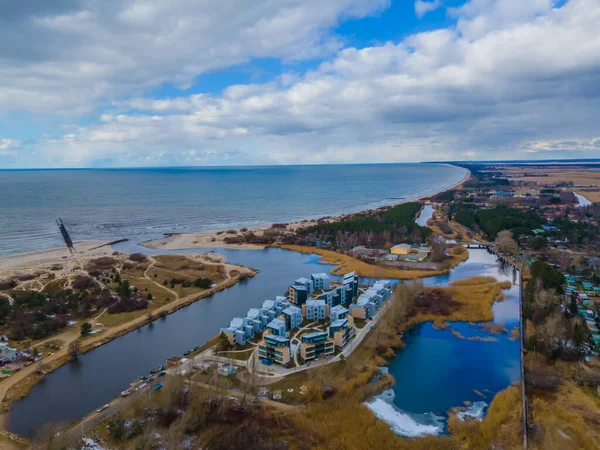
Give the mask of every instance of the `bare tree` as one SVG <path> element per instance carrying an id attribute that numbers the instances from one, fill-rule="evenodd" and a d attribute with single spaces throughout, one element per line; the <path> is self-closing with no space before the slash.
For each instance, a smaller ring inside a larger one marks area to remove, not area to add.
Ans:
<path id="1" fill-rule="evenodd" d="M 515 255 L 518 250 L 517 242 L 513 239 L 512 232 L 508 231 L 509 230 L 505 230 L 498 233 L 496 243 L 498 250 L 502 253 Z"/>
<path id="2" fill-rule="evenodd" d="M 79 340 L 75 340 L 69 344 L 69 348 L 68 349 L 70 356 L 74 359 L 78 357 L 81 353 L 81 343 Z"/>
<path id="3" fill-rule="evenodd" d="M 445 260 L 447 256 L 447 249 L 448 247 L 446 241 L 442 237 L 438 236 L 434 236 L 431 241 L 431 247 L 432 251 L 431 252 L 433 262 L 441 262 Z"/>
<path id="4" fill-rule="evenodd" d="M 558 254 L 557 260 L 558 258 L 558 263 L 563 271 L 564 272 L 568 271 L 571 265 L 571 257 L 570 253 L 566 251 L 563 251 Z"/>
<path id="5" fill-rule="evenodd" d="M 562 346 L 562 342 L 566 336 L 565 329 L 563 322 L 563 318 L 560 313 L 554 313 L 546 319 L 546 321 L 539 327 L 537 335 L 539 340 L 545 347 L 550 352 L 556 348 Z"/>

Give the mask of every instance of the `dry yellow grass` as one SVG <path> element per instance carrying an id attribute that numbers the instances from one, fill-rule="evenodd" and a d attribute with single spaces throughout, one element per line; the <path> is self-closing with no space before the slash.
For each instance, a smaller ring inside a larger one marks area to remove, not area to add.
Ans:
<path id="1" fill-rule="evenodd" d="M 466 448 L 480 449 L 495 447 L 499 448 L 518 448 L 522 438 L 520 393 L 517 388 L 511 387 L 497 395 L 493 401 L 484 422 L 462 422 L 457 419 L 453 420 L 453 432 L 450 436 L 403 439 L 394 434 L 387 424 L 374 418 L 372 412 L 362 404 L 364 399 L 385 389 L 392 381 L 390 376 L 375 384 L 369 383 L 372 376 L 384 361 L 376 355 L 375 347 L 383 343 L 381 336 L 370 334 L 345 362 L 341 362 L 315 370 L 312 374 L 305 373 L 294 375 L 286 381 L 289 385 L 273 385 L 273 388 L 297 387 L 303 384 L 324 382 L 337 386 L 339 391 L 334 398 L 324 401 L 314 400 L 308 403 L 306 412 L 295 417 L 298 425 L 313 432 L 319 443 L 311 448 L 322 449 L 340 449 L 344 448 L 361 449 L 453 449 Z M 473 321 L 488 320 L 492 315 L 491 307 L 495 298 L 502 297 L 502 289 L 509 286 L 489 277 L 477 277 L 443 289 L 449 289 L 457 301 L 467 306 L 448 317 L 421 314 L 407 319 L 394 333 L 399 333 L 425 321 L 432 321 L 441 324 L 448 320 L 468 320 Z M 387 343 L 396 347 L 401 347 L 400 337 Z M 348 377 L 348 368 L 359 367 L 360 371 Z"/>
<path id="2" fill-rule="evenodd" d="M 557 360 L 553 365 L 548 365 L 544 356 L 538 353 L 530 352 L 526 355 L 525 363 L 528 368 L 537 368 L 558 375 L 561 380 L 561 384 L 556 392 L 551 392 L 533 389 L 528 391 L 533 420 L 536 430 L 530 438 L 530 448 L 542 450 L 595 449 L 600 448 L 600 398 L 594 390 L 588 387 L 577 385 L 571 378 L 581 374 L 582 366 L 577 362 L 568 362 Z"/>
<path id="3" fill-rule="evenodd" d="M 521 390 L 515 386 L 511 386 L 496 395 L 491 403 L 484 420 L 480 422 L 475 420 L 461 421 L 456 415 L 449 418 L 448 427 L 453 439 L 459 448 L 468 449 L 486 449 L 493 448 L 514 449 L 521 448 L 523 441 L 522 412 L 521 405 Z"/>
<path id="4" fill-rule="evenodd" d="M 531 440 L 530 448 L 542 450 L 587 449 L 600 449 L 600 409 L 597 402 L 595 402 L 570 380 L 565 380 L 557 393 L 545 395 L 534 394 L 530 402 L 534 421 L 537 427 L 537 431 Z"/>
<path id="5" fill-rule="evenodd" d="M 420 270 L 408 270 L 398 269 L 369 264 L 347 255 L 324 249 L 294 245 L 282 245 L 281 248 L 285 250 L 294 251 L 306 254 L 318 254 L 325 262 L 337 266 L 330 272 L 335 275 L 341 275 L 355 271 L 359 276 L 373 278 L 414 279 L 434 276 L 448 273 L 449 269 L 468 259 L 468 250 L 463 247 L 459 248 L 463 250 L 455 250 L 460 247 L 455 247 L 449 251 L 452 256 L 448 269 L 434 271 Z"/>

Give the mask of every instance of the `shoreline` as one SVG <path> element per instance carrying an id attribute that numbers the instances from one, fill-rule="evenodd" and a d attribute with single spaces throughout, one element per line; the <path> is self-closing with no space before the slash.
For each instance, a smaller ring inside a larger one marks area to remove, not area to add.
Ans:
<path id="1" fill-rule="evenodd" d="M 72 360 L 67 346 L 43 360 L 45 367 L 45 374 L 40 374 L 37 370 L 37 365 L 33 364 L 0 382 L 0 426 L 3 427 L 6 421 L 6 415 L 10 413 L 10 408 L 13 402 L 20 400 L 26 397 L 37 384 L 47 375 Z M 150 311 L 154 318 L 152 322 L 169 315 L 196 302 L 236 285 L 243 276 L 252 278 L 257 274 L 257 270 L 235 264 L 224 263 L 234 267 L 240 273 L 224 280 L 216 286 L 203 292 L 191 294 Z M 81 355 L 110 342 L 137 329 L 150 324 L 145 314 L 122 324 L 107 329 L 105 333 L 101 333 L 81 342 Z M 96 241 L 86 241 L 88 245 L 96 244 Z M 14 396 L 10 397 L 10 392 L 18 391 Z M 52 250 L 44 254 L 51 254 L 57 251 Z"/>
<path id="2" fill-rule="evenodd" d="M 190 233 L 178 233 L 166 234 L 161 238 L 145 240 L 138 245 L 151 249 L 168 251 L 175 250 L 213 248 L 250 250 L 264 250 L 267 245 L 243 244 L 226 244 L 223 238 L 234 235 L 226 231 L 235 231 L 237 235 L 243 230 L 255 232 L 271 229 L 274 222 L 269 224 L 250 227 L 231 228 L 226 230 L 209 230 Z M 67 261 L 81 253 L 79 247 L 84 247 L 84 252 L 95 246 L 105 245 L 111 241 L 105 240 L 84 240 L 74 242 L 78 252 L 72 256 L 64 246 L 40 251 L 0 257 L 0 270 L 21 269 L 29 269 L 24 265 L 41 264 L 46 257 L 55 256 L 51 253 L 62 253 L 60 257 Z M 366 209 L 354 213 L 325 216 L 315 219 L 308 219 L 287 223 L 287 231 L 294 231 L 314 225 L 320 220 L 338 221 L 355 214 L 363 213 L 372 209 Z M 410 202 L 422 202 L 436 195 L 459 187 L 471 179 L 472 175 L 471 171 L 465 168 L 466 172 L 463 179 L 446 188 L 432 194 L 409 200 L 404 200 L 374 209 L 376 210 L 395 206 Z M 113 252 L 112 245 L 95 249 L 104 254 Z"/>
<path id="3" fill-rule="evenodd" d="M 273 228 L 274 222 L 268 224 L 251 227 L 232 228 L 227 230 L 211 230 L 188 233 L 175 233 L 156 239 L 152 239 L 139 243 L 145 247 L 158 250 L 178 250 L 200 248 L 222 248 L 227 249 L 264 250 L 269 245 L 247 244 L 229 244 L 224 241 L 227 237 L 235 236 L 245 232 L 262 233 Z M 407 199 L 376 208 L 363 210 L 353 213 L 325 216 L 315 219 L 308 219 L 287 223 L 285 231 L 297 232 L 297 231 L 314 225 L 321 221 L 336 222 L 356 214 L 360 214 L 369 211 L 376 211 L 411 202 L 422 202 L 441 193 L 458 188 L 471 179 L 472 175 L 471 171 L 465 168 L 466 173 L 463 179 L 444 189 L 432 194 L 411 199 Z"/>

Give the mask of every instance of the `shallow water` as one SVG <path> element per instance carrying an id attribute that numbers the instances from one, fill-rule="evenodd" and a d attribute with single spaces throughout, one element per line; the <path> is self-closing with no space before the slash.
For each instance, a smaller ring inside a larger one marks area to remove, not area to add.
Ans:
<path id="1" fill-rule="evenodd" d="M 431 323 L 420 324 L 404 334 L 405 347 L 388 364 L 389 373 L 395 378 L 396 382 L 392 389 L 394 396 L 385 393 L 366 404 L 382 419 L 389 423 L 395 432 L 406 437 L 421 435 L 428 429 L 428 434 L 441 434 L 446 432 L 447 412 L 454 407 L 464 407 L 466 402 L 473 402 L 463 415 L 482 419 L 494 395 L 520 379 L 520 349 L 518 340 L 511 340 L 509 334 L 492 334 L 479 328 L 476 324 L 453 322 L 451 328 L 463 335 L 464 339 L 455 338 L 450 329 L 442 330 L 435 329 Z M 478 275 L 489 275 L 501 280 L 510 280 L 513 284 L 512 289 L 505 291 L 505 301 L 494 303 L 494 323 L 504 324 L 509 333 L 513 327 L 519 327 L 518 281 L 511 267 L 504 267 L 496 261 L 496 257 L 485 250 L 471 250 L 469 260 L 460 265 L 449 274 L 425 280 L 426 285 L 443 285 L 455 280 Z M 472 338 L 492 338 L 492 342 L 477 341 Z"/>

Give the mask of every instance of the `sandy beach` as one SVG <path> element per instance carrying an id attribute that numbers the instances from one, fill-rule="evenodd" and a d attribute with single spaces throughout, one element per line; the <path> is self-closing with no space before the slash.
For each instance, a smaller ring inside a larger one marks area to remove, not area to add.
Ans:
<path id="1" fill-rule="evenodd" d="M 63 266 L 62 269 L 54 271 L 58 274 L 69 272 L 75 267 L 80 265 L 81 261 L 89 258 L 110 255 L 115 251 L 108 245 L 108 241 L 82 241 L 75 243 L 76 252 L 72 255 L 66 247 L 51 250 L 0 258 L 0 271 L 22 270 L 47 269 L 51 266 L 59 264 Z"/>
<path id="2" fill-rule="evenodd" d="M 267 231 L 272 229 L 272 224 L 259 226 L 224 230 L 204 231 L 193 233 L 185 233 L 168 235 L 163 238 L 143 242 L 141 245 L 149 248 L 163 250 L 175 250 L 199 248 L 223 248 L 253 250 L 260 250 L 265 248 L 265 245 L 244 244 L 229 244 L 225 242 L 225 238 L 239 236 L 245 233 L 251 232 L 259 236 L 263 235 Z M 287 223 L 285 229 L 279 228 L 277 229 L 288 234 L 292 234 L 300 230 L 324 222 L 335 222 L 351 216 L 354 214 L 342 214 L 344 215 L 327 216 L 317 219 L 300 221 Z M 429 196 L 420 197 L 413 200 L 406 200 L 394 203 L 384 207 L 376 209 L 379 210 L 405 203 L 424 200 L 445 191 L 454 189 L 460 186 L 471 178 L 471 172 L 467 171 L 465 177 L 457 183 L 447 188 Z M 370 210 L 360 211 L 365 212 Z"/>

